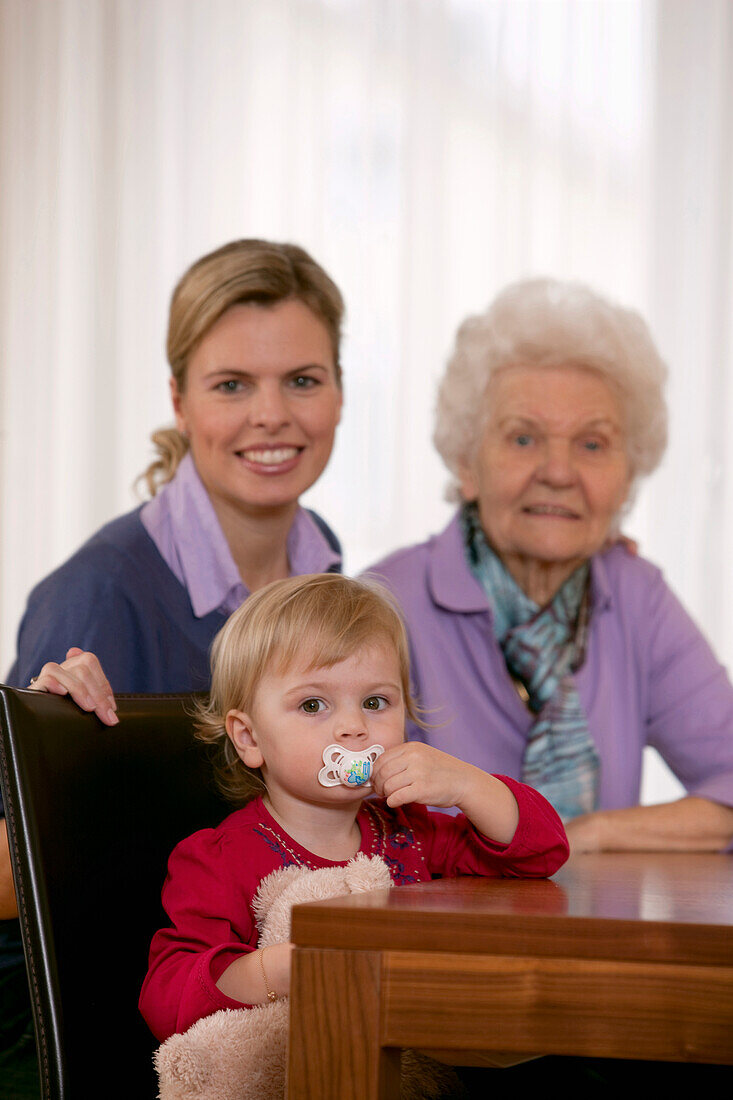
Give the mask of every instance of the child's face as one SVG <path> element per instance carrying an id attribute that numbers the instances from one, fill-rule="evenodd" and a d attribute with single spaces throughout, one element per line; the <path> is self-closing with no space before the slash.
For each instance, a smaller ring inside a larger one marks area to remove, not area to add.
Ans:
<path id="1" fill-rule="evenodd" d="M 376 743 L 387 749 L 404 741 L 405 711 L 398 657 L 393 647 L 385 643 L 365 649 L 329 668 L 307 669 L 304 665 L 292 667 L 280 674 L 267 674 L 261 678 L 250 711 L 230 711 L 226 719 L 227 731 L 241 759 L 250 767 L 260 767 L 271 801 L 281 797 L 315 803 L 340 804 L 361 800 L 369 791 L 339 787 L 324 788 L 318 781 L 318 774 L 323 766 L 323 749 L 334 743 L 353 751 L 361 751 Z"/>

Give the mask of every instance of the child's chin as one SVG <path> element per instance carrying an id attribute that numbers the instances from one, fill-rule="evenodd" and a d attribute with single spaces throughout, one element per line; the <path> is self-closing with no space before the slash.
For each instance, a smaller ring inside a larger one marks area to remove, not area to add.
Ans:
<path id="1" fill-rule="evenodd" d="M 330 788 L 330 792 L 335 799 L 340 803 L 345 802 L 360 801 L 374 793 L 372 785 L 368 784 L 360 786 L 348 787 L 342 784 L 337 787 Z"/>

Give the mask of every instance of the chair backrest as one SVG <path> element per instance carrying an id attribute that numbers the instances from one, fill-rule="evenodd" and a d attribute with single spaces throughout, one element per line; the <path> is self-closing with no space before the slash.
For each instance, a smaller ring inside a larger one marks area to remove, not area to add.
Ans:
<path id="1" fill-rule="evenodd" d="M 151 935 L 165 920 L 159 898 L 168 856 L 177 841 L 197 829 L 216 824 L 231 810 L 214 789 L 207 749 L 193 739 L 190 696 L 118 696 L 119 726 L 108 728 L 64 698 L 36 692 L 0 687 L 0 770 L 39 1051 L 44 1100 L 70 1100 L 90 1096 L 147 1098 L 156 1096 L 151 1057 L 155 1044 L 138 1012 L 137 999 L 145 972 Z"/>

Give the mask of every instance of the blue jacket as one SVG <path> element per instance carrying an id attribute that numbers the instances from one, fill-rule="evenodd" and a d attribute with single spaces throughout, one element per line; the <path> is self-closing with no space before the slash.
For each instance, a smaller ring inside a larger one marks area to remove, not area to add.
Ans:
<path id="1" fill-rule="evenodd" d="M 186 589 L 171 572 L 142 523 L 139 508 L 108 523 L 89 539 L 75 554 L 33 589 L 19 630 L 17 658 L 6 679 L 9 685 L 25 687 L 47 661 L 62 662 L 70 645 L 95 652 L 114 690 L 121 693 L 185 693 L 209 688 L 209 644 L 228 616 L 218 610 L 196 619 Z M 311 513 L 332 547 L 339 551 L 339 542 L 321 518 Z"/>

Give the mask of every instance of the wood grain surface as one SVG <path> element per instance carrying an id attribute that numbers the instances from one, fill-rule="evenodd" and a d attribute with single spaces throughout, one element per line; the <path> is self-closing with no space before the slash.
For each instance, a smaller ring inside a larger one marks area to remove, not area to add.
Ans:
<path id="1" fill-rule="evenodd" d="M 295 952 L 293 963 L 288 1078 L 288 1097 L 292 1100 L 353 1100 L 363 1097 L 378 1097 L 382 1100 L 399 1100 L 399 1049 L 385 1049 L 382 1040 L 380 995 L 382 978 L 382 962 L 378 953 L 307 950 Z M 305 1022 L 305 1026 L 293 1026 L 293 1020 Z"/>
<path id="2" fill-rule="evenodd" d="M 399 1096 L 399 1047 L 420 1049 L 461 1065 L 519 1060 L 526 1052 L 733 1064 L 733 857 L 723 855 L 635 853 L 576 856 L 551 880 L 443 880 L 296 907 L 293 913 L 294 958 L 288 1096 L 362 1100 L 390 1100 Z"/>

